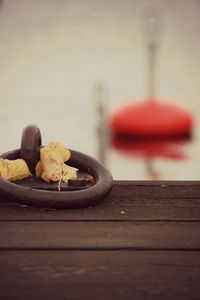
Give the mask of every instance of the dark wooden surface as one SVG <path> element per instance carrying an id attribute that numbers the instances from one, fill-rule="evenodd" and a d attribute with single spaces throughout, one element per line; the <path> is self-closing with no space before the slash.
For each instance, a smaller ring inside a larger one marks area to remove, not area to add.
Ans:
<path id="1" fill-rule="evenodd" d="M 72 210 L 41 210 L 10 202 L 0 196 L 0 299 L 4 300 L 9 299 L 101 299 L 200 299 L 200 182 L 138 182 L 116 181 L 109 197 L 94 207 Z"/>

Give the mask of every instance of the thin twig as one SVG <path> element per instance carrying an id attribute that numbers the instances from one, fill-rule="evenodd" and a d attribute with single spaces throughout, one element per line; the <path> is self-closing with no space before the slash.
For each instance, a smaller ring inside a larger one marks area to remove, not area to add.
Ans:
<path id="1" fill-rule="evenodd" d="M 58 183 L 58 190 L 60 193 L 61 189 L 61 182 L 62 178 L 61 177 Z"/>

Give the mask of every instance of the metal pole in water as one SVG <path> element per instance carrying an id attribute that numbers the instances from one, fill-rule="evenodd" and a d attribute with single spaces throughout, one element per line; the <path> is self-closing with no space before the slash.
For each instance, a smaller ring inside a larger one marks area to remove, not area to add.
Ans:
<path id="1" fill-rule="evenodd" d="M 96 128 L 97 146 L 97 159 L 105 166 L 107 165 L 107 161 L 108 143 L 108 131 L 106 119 L 107 111 L 107 98 L 104 84 L 103 83 L 99 83 L 95 85 L 94 92 L 95 111 L 96 121 L 95 119 L 96 124 Z"/>

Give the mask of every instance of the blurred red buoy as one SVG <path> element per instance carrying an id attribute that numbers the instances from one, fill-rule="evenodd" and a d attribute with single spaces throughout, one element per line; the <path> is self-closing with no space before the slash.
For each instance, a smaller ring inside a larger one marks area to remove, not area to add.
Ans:
<path id="1" fill-rule="evenodd" d="M 178 104 L 175 104 L 168 101 L 161 101 L 150 99 L 146 101 L 141 101 L 128 104 L 122 107 L 112 114 L 109 119 L 109 125 L 111 130 L 114 134 L 135 136 L 151 138 L 154 137 L 170 137 L 179 136 L 190 135 L 193 124 L 193 117 L 191 113 L 186 109 Z"/>
<path id="2" fill-rule="evenodd" d="M 134 102 L 123 106 L 111 115 L 109 122 L 111 131 L 115 134 L 137 136 L 144 138 L 175 137 L 185 136 L 190 135 L 193 123 L 193 116 L 187 109 L 173 101 L 163 101 L 157 98 L 156 93 L 157 80 L 158 76 L 156 74 L 156 66 L 159 42 L 159 38 L 161 37 L 161 32 L 163 21 L 163 17 L 162 8 L 157 5 L 151 5 L 144 10 L 141 20 L 143 20 L 143 26 L 147 49 L 147 71 L 146 69 L 147 77 L 147 97 L 144 101 Z"/>

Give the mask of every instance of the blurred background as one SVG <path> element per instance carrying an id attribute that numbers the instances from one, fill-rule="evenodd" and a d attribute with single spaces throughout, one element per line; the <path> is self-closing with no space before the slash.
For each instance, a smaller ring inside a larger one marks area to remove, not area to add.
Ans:
<path id="1" fill-rule="evenodd" d="M 113 0 L 2 0 L 0 6 L 0 127 L 1 153 L 20 147 L 21 132 L 27 124 L 37 124 L 42 132 L 43 145 L 53 141 L 59 141 L 69 148 L 86 153 L 102 161 L 112 172 L 114 179 L 133 180 L 151 179 L 174 180 L 200 180 L 200 160 L 199 156 L 200 136 L 200 41 L 199 37 L 200 27 L 200 0 L 167 0 L 163 1 Z M 157 41 L 159 45 L 156 58 L 156 94 L 158 98 L 173 99 L 191 110 L 195 120 L 191 139 L 171 146 L 163 151 L 163 147 L 149 150 L 144 147 L 138 152 L 137 145 L 135 154 L 115 148 L 109 140 L 109 133 L 102 131 L 106 124 L 106 116 L 113 112 L 117 106 L 127 100 L 143 99 L 147 94 L 148 77 L 147 38 L 144 31 L 145 21 L 144 11 L 146 6 L 159 7 L 160 16 L 158 20 L 159 36 Z"/>

